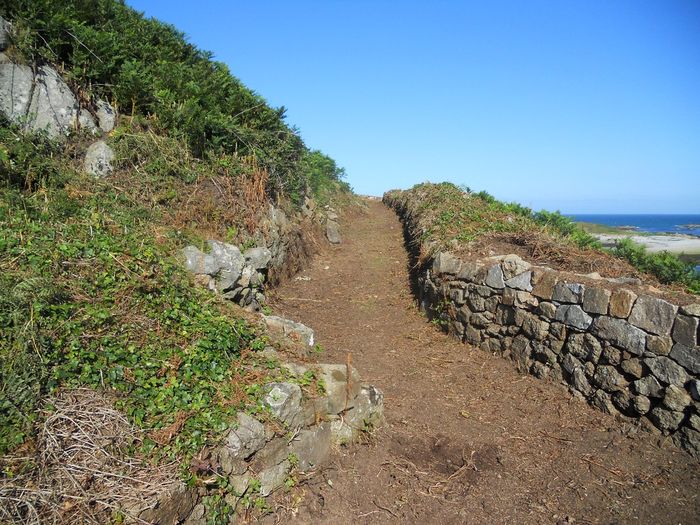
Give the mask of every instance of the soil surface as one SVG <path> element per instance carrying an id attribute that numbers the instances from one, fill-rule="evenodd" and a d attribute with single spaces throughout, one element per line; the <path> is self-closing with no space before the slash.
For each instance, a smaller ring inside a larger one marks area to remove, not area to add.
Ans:
<path id="1" fill-rule="evenodd" d="M 700 522 L 700 464 L 659 435 L 640 430 L 592 408 L 572 397 L 564 386 L 518 373 L 511 362 L 461 343 L 444 334 L 420 313 L 411 292 L 410 259 L 404 245 L 402 227 L 394 213 L 379 201 L 368 201 L 368 210 L 342 220 L 343 244 L 330 247 L 313 261 L 309 268 L 278 289 L 272 303 L 276 313 L 312 326 L 324 350 L 319 362 L 345 362 L 349 352 L 364 381 L 375 385 L 384 391 L 386 423 L 363 444 L 337 450 L 329 466 L 276 499 L 274 513 L 264 521 L 272 523 L 598 523 L 696 523 Z"/>

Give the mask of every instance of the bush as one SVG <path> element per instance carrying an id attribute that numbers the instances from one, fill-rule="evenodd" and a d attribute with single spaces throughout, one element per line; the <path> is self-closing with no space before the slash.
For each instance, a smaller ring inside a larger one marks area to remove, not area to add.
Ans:
<path id="1" fill-rule="evenodd" d="M 617 241 L 612 253 L 616 256 L 628 261 L 634 266 L 642 271 L 653 275 L 665 284 L 678 283 L 685 285 L 692 293 L 700 293 L 700 278 L 696 273 L 693 265 L 682 261 L 675 255 L 666 251 L 655 253 L 648 253 L 645 247 L 635 243 L 628 237 Z"/>

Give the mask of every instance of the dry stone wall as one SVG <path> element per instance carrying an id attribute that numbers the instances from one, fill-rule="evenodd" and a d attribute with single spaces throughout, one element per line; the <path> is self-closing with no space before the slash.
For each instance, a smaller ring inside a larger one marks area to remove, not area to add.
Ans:
<path id="1" fill-rule="evenodd" d="M 204 473 L 224 477 L 232 489 L 226 497 L 226 503 L 235 511 L 239 509 L 243 511 L 257 498 L 264 497 L 281 488 L 296 474 L 313 472 L 327 461 L 334 447 L 354 442 L 369 429 L 379 426 L 383 420 L 383 393 L 374 386 L 363 383 L 356 369 L 350 366 L 334 364 L 303 365 L 291 363 L 282 363 L 289 373 L 287 381 L 265 384 L 261 414 L 269 419 L 267 425 L 257 417 L 245 412 L 238 413 L 236 422 L 219 446 L 202 454 L 198 461 Z M 177 483 L 162 491 L 159 497 L 138 508 L 125 509 L 130 521 L 142 523 L 201 525 L 208 523 L 207 508 L 204 498 L 209 494 L 206 486 L 195 487 Z M 310 371 L 324 387 L 322 394 L 311 398 L 302 387 Z M 263 350 L 267 358 L 276 360 L 280 357 L 273 348 Z"/>
<path id="2" fill-rule="evenodd" d="M 512 359 L 521 371 L 564 383 L 576 395 L 605 412 L 637 420 L 651 430 L 671 436 L 675 443 L 700 459 L 700 304 L 678 305 L 632 279 L 604 279 L 597 275 L 577 275 L 533 265 L 513 254 L 464 261 L 447 252 L 440 252 L 423 262 L 417 276 L 417 291 L 421 307 L 457 338 L 482 349 Z M 404 223 L 408 242 L 419 248 L 422 235 L 411 212 L 402 202 L 385 196 L 385 201 L 395 208 Z"/>

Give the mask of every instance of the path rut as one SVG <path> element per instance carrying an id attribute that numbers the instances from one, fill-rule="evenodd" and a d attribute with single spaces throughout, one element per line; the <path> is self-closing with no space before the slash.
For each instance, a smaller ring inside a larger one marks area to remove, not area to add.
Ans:
<path id="1" fill-rule="evenodd" d="M 377 201 L 367 201 L 367 210 L 343 219 L 343 244 L 326 249 L 307 270 L 278 289 L 272 299 L 275 312 L 313 327 L 324 350 L 321 362 L 345 362 L 348 351 L 364 380 L 381 388 L 385 395 L 386 424 L 364 444 L 341 449 L 327 468 L 280 498 L 275 516 L 282 523 L 697 523 L 700 517 L 699 464 L 659 436 L 638 431 L 572 398 L 563 386 L 518 373 L 510 362 L 451 339 L 419 313 L 410 289 L 409 257 L 405 249 L 401 225 L 393 212 Z"/>

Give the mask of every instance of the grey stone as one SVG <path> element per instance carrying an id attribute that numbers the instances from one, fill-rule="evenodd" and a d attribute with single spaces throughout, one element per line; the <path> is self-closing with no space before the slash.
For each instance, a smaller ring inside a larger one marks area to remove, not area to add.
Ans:
<path id="1" fill-rule="evenodd" d="M 245 470 L 245 466 L 241 463 L 263 447 L 266 441 L 264 425 L 246 413 L 240 412 L 237 415 L 237 426 L 231 430 L 225 439 L 217 454 L 221 466 L 226 474 L 242 474 Z"/>
<path id="2" fill-rule="evenodd" d="M 485 277 L 485 270 L 483 265 L 479 263 L 473 262 L 462 262 L 461 268 L 456 277 L 459 279 L 471 282 L 482 282 Z"/>
<path id="3" fill-rule="evenodd" d="M 681 448 L 685 450 L 693 456 L 696 460 L 700 460 L 700 432 L 686 427 L 683 427 L 673 437 L 674 443 Z"/>
<path id="4" fill-rule="evenodd" d="M 607 344 L 606 344 L 602 351 L 600 358 L 600 362 L 606 364 L 615 365 L 619 365 L 621 361 L 622 352 L 616 348 Z"/>
<path id="5" fill-rule="evenodd" d="M 597 390 L 594 394 L 591 399 L 591 404 L 600 410 L 606 413 L 613 415 L 617 414 L 617 410 L 611 400 L 611 396 L 602 390 Z"/>
<path id="6" fill-rule="evenodd" d="M 668 410 L 661 407 L 656 407 L 651 410 L 649 414 L 649 419 L 653 422 L 656 427 L 665 432 L 674 431 L 678 429 L 684 418 L 684 414 L 680 412 Z"/>
<path id="7" fill-rule="evenodd" d="M 663 389 L 661 385 L 654 376 L 649 375 L 635 381 L 631 385 L 634 392 L 640 395 L 657 398 L 663 397 Z"/>
<path id="8" fill-rule="evenodd" d="M 197 501 L 197 492 L 195 487 L 187 487 L 183 482 L 177 482 L 167 488 L 157 496 L 155 504 L 138 515 L 139 520 L 150 523 L 157 523 L 160 525 L 176 525 L 181 522 L 189 516 Z"/>
<path id="9" fill-rule="evenodd" d="M 545 379 L 549 377 L 550 369 L 547 365 L 539 361 L 532 363 L 530 369 L 530 373 L 539 379 Z"/>
<path id="10" fill-rule="evenodd" d="M 673 328 L 672 333 L 673 340 L 688 347 L 695 347 L 698 343 L 698 332 L 699 318 L 682 315 L 677 315 Z"/>
<path id="11" fill-rule="evenodd" d="M 641 295 L 636 301 L 629 318 L 629 322 L 634 325 L 656 335 L 669 335 L 672 326 L 676 315 L 677 307 L 668 302 L 658 298 L 646 295 Z"/>
<path id="12" fill-rule="evenodd" d="M 541 320 L 536 316 L 532 315 L 528 315 L 523 322 L 522 327 L 524 333 L 530 337 L 537 340 L 543 340 L 548 334 L 550 326 L 548 322 Z"/>
<path id="13" fill-rule="evenodd" d="M 482 312 L 486 310 L 485 305 L 485 299 L 481 296 L 474 294 L 468 295 L 467 302 L 469 309 L 473 312 Z"/>
<path id="14" fill-rule="evenodd" d="M 532 352 L 532 356 L 538 361 L 548 365 L 555 365 L 557 362 L 557 357 L 555 353 L 550 349 L 541 343 L 537 342 L 531 342 Z"/>
<path id="15" fill-rule="evenodd" d="M 620 289 L 612 292 L 609 304 L 609 311 L 610 315 L 618 318 L 622 318 L 626 319 L 629 315 L 631 311 L 637 296 L 634 292 L 626 289 Z"/>
<path id="16" fill-rule="evenodd" d="M 612 401 L 616 408 L 621 412 L 626 415 L 632 415 L 634 412 L 633 403 L 633 399 L 631 395 L 626 391 L 617 391 L 612 394 Z"/>
<path id="17" fill-rule="evenodd" d="M 631 405 L 634 411 L 639 415 L 644 415 L 648 413 L 651 407 L 651 403 L 648 397 L 641 395 L 633 396 Z"/>
<path id="18" fill-rule="evenodd" d="M 665 356 L 669 354 L 671 350 L 673 343 L 671 337 L 667 336 L 663 336 L 647 335 L 647 343 L 646 347 L 648 351 L 661 356 Z"/>
<path id="19" fill-rule="evenodd" d="M 352 409 L 348 411 L 345 418 L 348 425 L 353 429 L 354 435 L 358 435 L 359 432 L 364 432 L 380 426 L 384 419 L 384 396 L 382 391 L 373 385 L 363 385 L 355 400 L 355 405 Z"/>
<path id="20" fill-rule="evenodd" d="M 284 461 L 276 465 L 270 466 L 259 473 L 260 491 L 260 495 L 264 497 L 268 496 L 275 490 L 283 486 L 291 470 L 291 463 L 287 460 Z"/>
<path id="21" fill-rule="evenodd" d="M 215 274 L 211 274 L 215 279 L 215 283 L 216 289 L 220 292 L 226 292 L 233 289 L 240 278 L 244 268 L 244 258 L 237 246 L 214 240 L 208 240 L 210 250 L 210 254 L 215 260 L 218 268 Z"/>
<path id="22" fill-rule="evenodd" d="M 202 503 L 198 503 L 187 518 L 183 523 L 183 525 L 206 525 L 207 522 L 206 517 L 206 506 Z"/>
<path id="23" fill-rule="evenodd" d="M 633 359 L 622 360 L 621 367 L 623 371 L 636 379 L 642 378 L 643 372 L 643 368 L 640 359 L 633 358 Z"/>
<path id="24" fill-rule="evenodd" d="M 584 285 L 576 283 L 568 283 L 560 280 L 554 287 L 552 298 L 555 301 L 566 303 L 575 303 L 579 304 L 582 302 L 585 289 Z"/>
<path id="25" fill-rule="evenodd" d="M 505 285 L 510 288 L 521 290 L 529 292 L 533 289 L 531 283 L 532 271 L 528 271 L 521 274 L 515 276 L 505 281 Z"/>
<path id="26" fill-rule="evenodd" d="M 692 316 L 699 317 L 700 317 L 700 304 L 689 304 L 691 305 L 687 305 L 680 307 L 680 309 L 681 313 Z"/>
<path id="27" fill-rule="evenodd" d="M 291 442 L 290 447 L 291 453 L 295 454 L 298 460 L 298 468 L 304 472 L 311 470 L 321 465 L 326 462 L 330 453 L 331 437 L 331 422 L 323 422 L 318 425 L 300 431 Z"/>
<path id="28" fill-rule="evenodd" d="M 505 287 L 504 276 L 500 264 L 497 264 L 490 267 L 487 272 L 484 283 L 492 288 L 501 289 Z"/>
<path id="29" fill-rule="evenodd" d="M 586 287 L 583 298 L 583 308 L 585 312 L 604 315 L 607 314 L 609 301 L 612 293 L 607 289 L 596 287 Z"/>
<path id="30" fill-rule="evenodd" d="M 188 271 L 196 274 L 211 275 L 215 275 L 218 271 L 220 267 L 217 260 L 212 256 L 205 253 L 193 246 L 188 246 L 182 250 L 185 261 L 185 266 Z"/>
<path id="31" fill-rule="evenodd" d="M 312 329 L 300 323 L 287 319 L 276 316 L 263 316 L 263 319 L 269 330 L 281 333 L 285 336 L 300 341 L 309 346 L 314 346 L 314 333 Z"/>
<path id="32" fill-rule="evenodd" d="M 455 288 L 450 291 L 450 300 L 454 303 L 460 306 L 465 303 L 464 294 L 464 290 L 456 288 Z"/>
<path id="33" fill-rule="evenodd" d="M 0 15 L 0 51 L 6 50 L 9 46 L 11 42 L 11 24 L 5 20 Z"/>
<path id="34" fill-rule="evenodd" d="M 46 66 L 40 66 L 34 78 L 34 86 L 31 99 L 27 113 L 27 127 L 33 131 L 45 130 L 50 137 L 57 138 L 62 135 L 66 135 L 70 130 L 83 129 L 90 131 L 96 130 L 96 126 L 90 114 L 81 110 L 73 93 L 53 68 Z"/>
<path id="35" fill-rule="evenodd" d="M 270 409 L 271 413 L 281 421 L 292 427 L 298 426 L 303 418 L 301 403 L 302 393 L 299 385 L 291 383 L 271 383 L 266 386 L 267 393 L 264 399 L 264 404 Z"/>
<path id="36" fill-rule="evenodd" d="M 700 380 L 696 379 L 692 379 L 689 383 L 688 388 L 691 395 L 694 400 L 699 401 L 700 401 Z"/>
<path id="37" fill-rule="evenodd" d="M 550 334 L 552 338 L 562 341 L 565 340 L 567 331 L 564 324 L 556 322 L 550 323 Z"/>
<path id="38" fill-rule="evenodd" d="M 556 306 L 549 302 L 540 302 L 537 308 L 537 312 L 543 316 L 549 319 L 553 319 L 556 314 Z"/>
<path id="39" fill-rule="evenodd" d="M 98 100 L 96 104 L 96 114 L 98 122 L 98 125 L 102 132 L 108 133 L 114 129 L 116 121 L 116 115 L 112 106 L 107 102 L 103 100 Z"/>
<path id="40" fill-rule="evenodd" d="M 688 422 L 689 426 L 695 430 L 696 430 L 700 431 L 700 416 L 696 414 L 691 414 L 688 420 Z"/>
<path id="41" fill-rule="evenodd" d="M 531 354 L 532 348 L 529 340 L 524 336 L 520 335 L 514 338 L 511 348 L 511 359 L 515 362 L 518 369 L 522 372 L 528 371 L 531 361 Z"/>
<path id="42" fill-rule="evenodd" d="M 590 396 L 593 390 L 588 380 L 584 371 L 580 366 L 574 369 L 572 376 L 572 381 L 575 388 L 579 391 L 585 396 Z"/>
<path id="43" fill-rule="evenodd" d="M 480 313 L 473 313 L 469 318 L 469 323 L 474 326 L 479 327 L 485 328 L 491 324 L 493 320 L 493 316 L 488 312 L 482 312 Z"/>
<path id="44" fill-rule="evenodd" d="M 593 380 L 595 385 L 609 392 L 621 391 L 628 387 L 628 383 L 624 378 L 614 367 L 602 365 L 598 367 L 594 375 Z"/>
<path id="45" fill-rule="evenodd" d="M 531 266 L 530 264 L 522 259 L 518 255 L 512 254 L 508 254 L 503 259 L 501 264 L 504 276 L 504 279 L 511 279 L 518 275 L 522 274 L 530 270 Z"/>
<path id="46" fill-rule="evenodd" d="M 468 325 L 465 329 L 465 341 L 473 345 L 478 345 L 481 341 L 481 332 L 477 329 L 473 327 Z"/>
<path id="47" fill-rule="evenodd" d="M 350 383 L 348 386 L 347 377 L 347 366 L 343 364 L 318 364 L 319 374 L 317 379 L 322 380 L 325 387 L 324 398 L 328 413 L 336 414 L 354 406 L 355 397 L 360 393 L 361 385 L 361 380 L 358 372 L 354 367 L 350 366 Z"/>
<path id="48" fill-rule="evenodd" d="M 690 405 L 692 401 L 690 395 L 682 388 L 675 385 L 670 385 L 666 388 L 662 403 L 664 406 L 674 411 L 682 412 L 686 407 Z"/>
<path id="49" fill-rule="evenodd" d="M 98 178 L 103 178 L 109 176 L 113 171 L 112 163 L 115 159 L 115 155 L 111 147 L 101 140 L 89 146 L 86 153 L 84 163 L 84 168 L 85 172 Z"/>
<path id="50" fill-rule="evenodd" d="M 667 357 L 659 357 L 655 358 L 648 358 L 644 359 L 644 363 L 660 381 L 666 384 L 682 385 L 687 381 L 688 377 L 687 373 L 683 368 Z"/>
<path id="51" fill-rule="evenodd" d="M 582 366 L 581 362 L 570 354 L 566 354 L 562 360 L 562 368 L 570 374 L 573 374 L 575 369 L 583 367 Z"/>
<path id="52" fill-rule="evenodd" d="M 247 265 L 256 270 L 261 270 L 266 269 L 272 258 L 272 253 L 267 247 L 254 247 L 254 248 L 247 249 L 243 255 Z"/>
<path id="53" fill-rule="evenodd" d="M 700 374 L 700 347 L 689 347 L 679 343 L 676 343 L 672 348 L 669 357 L 671 358 L 681 365 L 687 370 L 695 374 Z"/>
<path id="54" fill-rule="evenodd" d="M 631 325 L 626 321 L 611 317 L 601 316 L 595 319 L 591 328 L 591 332 L 599 337 L 625 349 L 636 355 L 642 355 L 644 351 L 646 343 L 646 334 L 641 330 Z"/>
<path id="55" fill-rule="evenodd" d="M 326 236 L 329 242 L 333 244 L 341 244 L 342 240 L 340 233 L 340 227 L 338 223 L 329 219 L 326 224 Z"/>
<path id="56" fill-rule="evenodd" d="M 592 318 L 582 310 L 580 306 L 576 305 L 562 305 L 557 308 L 555 319 L 567 325 L 583 330 L 587 329 L 592 324 Z"/>
<path id="57" fill-rule="evenodd" d="M 11 63 L 4 63 L 0 65 L 0 112 L 10 121 L 17 124 L 21 123 L 26 118 L 34 87 L 34 75 L 32 69 L 28 66 Z"/>
<path id="58" fill-rule="evenodd" d="M 495 313 L 499 304 L 501 304 L 501 299 L 499 295 L 495 295 L 488 298 L 484 301 L 484 307 L 487 312 Z"/>
<path id="59" fill-rule="evenodd" d="M 432 266 L 432 270 L 435 275 L 448 274 L 454 275 L 459 273 L 461 266 L 461 261 L 449 252 L 440 252 L 434 258 Z"/>

